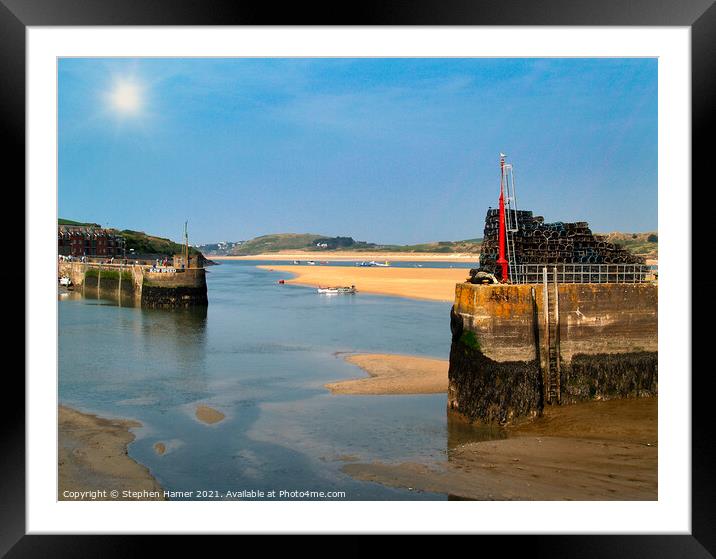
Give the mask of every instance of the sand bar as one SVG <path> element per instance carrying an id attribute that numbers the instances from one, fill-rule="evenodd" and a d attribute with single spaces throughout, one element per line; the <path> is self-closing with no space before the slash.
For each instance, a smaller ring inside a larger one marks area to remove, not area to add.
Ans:
<path id="1" fill-rule="evenodd" d="M 325 385 L 332 393 L 339 394 L 369 395 L 446 393 L 448 381 L 448 361 L 446 360 L 391 354 L 355 354 L 344 357 L 346 361 L 358 366 L 371 376 L 364 378 L 354 379 L 330 383 Z"/>
<path id="2" fill-rule="evenodd" d="M 394 486 L 448 494 L 462 498 L 482 500 L 657 500 L 658 494 L 657 398 L 587 403 L 548 409 L 544 418 L 517 428 L 508 439 L 461 444 L 449 450 L 447 461 L 430 465 L 412 463 L 396 464 L 374 463 L 366 464 L 356 463 L 344 465 L 343 471 L 358 479 Z"/>
<path id="3" fill-rule="evenodd" d="M 467 269 L 459 268 L 415 268 L 319 266 L 282 265 L 272 266 L 262 265 L 258 268 L 291 273 L 297 276 L 291 279 L 286 278 L 286 283 L 290 283 L 315 287 L 322 286 L 346 286 L 355 285 L 358 292 L 378 294 L 448 302 L 454 302 L 456 283 L 465 281 L 469 274 Z"/>
<path id="4" fill-rule="evenodd" d="M 142 466 L 127 455 L 127 445 L 135 439 L 135 435 L 130 432 L 130 428 L 142 426 L 138 422 L 129 420 L 105 419 L 94 415 L 86 414 L 65 406 L 59 406 L 58 431 L 58 470 L 59 474 L 58 493 L 58 500 L 136 500 L 138 498 L 123 495 L 124 490 L 142 494 L 140 500 L 163 500 L 163 490 L 146 467 Z M 105 496 L 95 494 L 95 499 L 88 494 L 75 499 L 65 495 L 66 491 L 81 493 L 104 491 Z M 112 498 L 109 494 L 113 489 L 119 492 L 118 498 Z"/>
<path id="5" fill-rule="evenodd" d="M 242 256 L 209 256 L 213 260 L 270 260 L 274 261 L 281 260 L 291 261 L 296 260 L 306 261 L 308 260 L 319 261 L 375 261 L 379 262 L 390 261 L 444 262 L 478 262 L 479 254 L 475 253 L 413 253 L 399 252 L 395 253 L 381 252 L 357 252 L 345 251 L 325 253 L 317 252 L 288 251 L 281 252 Z"/>
<path id="6" fill-rule="evenodd" d="M 206 424 L 214 424 L 219 422 L 225 419 L 225 414 L 211 407 L 204 405 L 198 405 L 195 411 L 195 415 L 198 420 Z"/>

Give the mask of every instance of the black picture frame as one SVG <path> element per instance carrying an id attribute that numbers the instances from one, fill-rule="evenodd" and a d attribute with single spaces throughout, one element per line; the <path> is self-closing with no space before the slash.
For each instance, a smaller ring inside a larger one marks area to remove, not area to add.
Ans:
<path id="1" fill-rule="evenodd" d="M 692 154 L 693 184 L 710 185 L 706 167 L 710 159 L 707 146 L 714 125 L 712 99 L 716 99 L 716 7 L 713 0 L 544 0 L 540 1 L 518 0 L 485 1 L 481 0 L 415 0 L 408 2 L 365 0 L 330 12 L 322 5 L 287 4 L 281 7 L 253 2 L 163 0 L 0 0 L 0 119 L 6 143 L 3 160 L 8 189 L 25 182 L 25 34 L 27 26 L 166 25 L 548 25 L 583 26 L 690 26 L 692 41 Z M 692 535 L 576 536 L 520 536 L 507 541 L 501 536 L 483 538 L 479 551 L 488 554 L 492 548 L 535 555 L 582 557 L 710 557 L 716 553 L 716 490 L 710 410 L 714 389 L 713 375 L 706 361 L 692 378 Z M 10 557 L 127 556 L 145 547 L 146 538 L 122 536 L 42 536 L 25 534 L 25 398 L 5 398 L 4 421 L 0 422 L 2 474 L 0 478 L 0 553 Z M 700 304 L 693 320 L 712 314 L 708 291 L 714 282 L 707 267 L 709 220 L 692 215 L 692 231 L 684 231 L 685 238 L 692 238 L 691 261 L 685 252 L 683 274 L 691 282 L 691 294 Z M 703 348 L 708 329 L 695 323 L 673 326 L 692 329 L 692 349 Z M 16 395 L 25 393 L 24 382 L 17 378 Z M 684 303 L 694 308 L 685 284 Z M 696 213 L 709 211 L 703 204 L 695 204 Z M 17 374 L 13 368 L 6 368 L 6 375 Z M 696 196 L 694 187 L 683 195 Z M 663 372 L 688 375 L 691 371 Z"/>

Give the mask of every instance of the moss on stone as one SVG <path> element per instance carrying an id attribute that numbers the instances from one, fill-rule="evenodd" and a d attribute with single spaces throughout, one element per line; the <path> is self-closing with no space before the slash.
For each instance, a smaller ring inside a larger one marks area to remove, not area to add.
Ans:
<path id="1" fill-rule="evenodd" d="M 468 330 L 464 330 L 460 338 L 460 342 L 470 348 L 477 350 L 481 350 L 480 345 L 474 332 Z"/>

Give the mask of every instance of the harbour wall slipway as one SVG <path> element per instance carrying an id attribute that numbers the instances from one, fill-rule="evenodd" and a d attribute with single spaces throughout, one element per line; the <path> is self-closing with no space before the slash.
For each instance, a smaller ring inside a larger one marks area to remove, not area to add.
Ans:
<path id="1" fill-rule="evenodd" d="M 633 283 L 586 284 L 568 283 L 548 284 L 457 284 L 451 315 L 452 339 L 449 370 L 448 410 L 466 421 L 510 423 L 541 414 L 545 405 L 575 403 L 580 401 L 653 396 L 657 394 L 657 327 L 658 287 L 652 283 Z"/>
<path id="2" fill-rule="evenodd" d="M 96 292 L 98 296 L 109 296 L 120 300 L 129 299 L 135 304 L 150 308 L 179 308 L 208 305 L 206 277 L 206 272 L 204 268 L 177 269 L 172 267 L 158 268 L 134 264 L 105 264 L 86 262 L 72 262 L 60 261 L 58 271 L 59 275 L 69 277 L 75 288 L 84 292 Z"/>

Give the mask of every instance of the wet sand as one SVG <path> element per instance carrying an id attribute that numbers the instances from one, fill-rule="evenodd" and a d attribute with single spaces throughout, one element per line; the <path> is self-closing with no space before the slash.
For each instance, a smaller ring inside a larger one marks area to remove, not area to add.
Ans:
<path id="1" fill-rule="evenodd" d="M 456 283 L 465 281 L 469 275 L 469 270 L 460 268 L 415 268 L 315 266 L 286 265 L 272 266 L 259 266 L 259 268 L 296 274 L 296 278 L 286 279 L 286 283 L 313 286 L 346 286 L 355 285 L 358 292 L 449 302 L 454 301 Z"/>
<path id="2" fill-rule="evenodd" d="M 353 379 L 326 384 L 325 387 L 335 394 L 372 395 L 445 393 L 448 385 L 448 361 L 444 360 L 402 355 L 384 354 L 356 354 L 347 356 L 343 358 L 348 362 L 358 366 L 371 376 L 365 378 Z"/>
<path id="3" fill-rule="evenodd" d="M 129 428 L 142 426 L 138 422 L 129 420 L 105 419 L 94 415 L 86 414 L 62 405 L 59 407 L 58 430 L 58 500 L 138 500 L 136 497 L 122 495 L 124 491 L 129 491 L 142 493 L 141 500 L 163 500 L 163 490 L 147 468 L 137 463 L 127 455 L 127 445 L 135 439 Z M 65 491 L 86 492 L 101 491 L 108 492 L 93 499 L 88 495 L 75 499 L 63 495 Z M 120 493 L 117 498 L 112 498 L 108 493 L 114 489 Z"/>
<path id="4" fill-rule="evenodd" d="M 326 253 L 302 251 L 287 251 L 281 252 L 243 256 L 211 256 L 211 260 L 284 260 L 288 261 L 297 260 L 305 261 L 310 260 L 317 261 L 375 261 L 379 262 L 390 261 L 412 261 L 427 262 L 431 261 L 460 262 L 477 262 L 480 254 L 472 253 L 413 253 L 399 252 L 395 253 L 381 252 L 357 252 L 345 251 Z"/>
<path id="5" fill-rule="evenodd" d="M 658 499 L 657 397 L 635 400 L 618 400 L 606 402 L 593 402 L 547 409 L 544 417 L 532 423 L 514 428 L 506 439 L 462 444 L 448 451 L 448 461 L 429 465 L 412 463 L 396 464 L 346 464 L 342 470 L 355 478 L 392 486 L 444 493 L 461 498 L 483 500 L 654 500 Z"/>
<path id="6" fill-rule="evenodd" d="M 225 414 L 215 409 L 208 406 L 202 405 L 198 405 L 195 411 L 195 415 L 198 420 L 206 424 L 214 424 L 219 422 L 225 419 Z"/>

